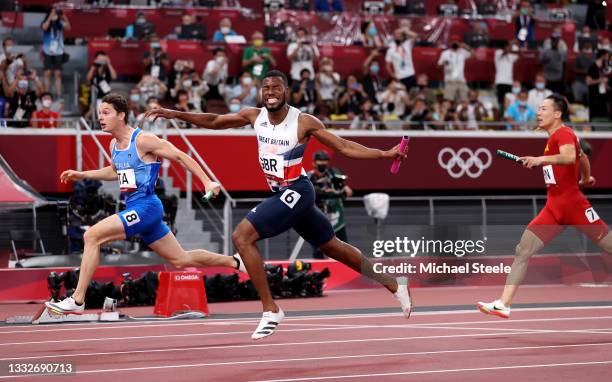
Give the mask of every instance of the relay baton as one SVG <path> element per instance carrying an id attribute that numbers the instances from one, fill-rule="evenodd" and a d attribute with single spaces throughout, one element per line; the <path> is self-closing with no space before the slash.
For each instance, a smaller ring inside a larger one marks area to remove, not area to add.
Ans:
<path id="1" fill-rule="evenodd" d="M 409 140 L 410 142 L 410 137 L 406 136 L 404 136 L 401 141 L 399 145 L 399 151 L 403 153 L 407 151 Z M 396 158 L 392 164 L 390 170 L 392 174 L 397 174 L 399 170 L 399 168 L 401 164 L 401 160 L 400 158 Z"/>
<path id="2" fill-rule="evenodd" d="M 202 197 L 202 201 L 210 201 L 214 196 L 214 192 L 211 190 L 210 190 L 203 196 Z"/>
<path id="3" fill-rule="evenodd" d="M 522 162 L 518 156 L 499 149 L 496 152 L 497 155 L 509 160 L 513 160 L 512 161 L 521 163 Z"/>

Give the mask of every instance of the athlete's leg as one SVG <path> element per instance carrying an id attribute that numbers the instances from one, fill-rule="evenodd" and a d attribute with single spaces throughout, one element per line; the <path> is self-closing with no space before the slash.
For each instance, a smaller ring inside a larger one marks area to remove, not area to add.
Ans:
<path id="1" fill-rule="evenodd" d="M 78 283 L 72 297 L 78 305 L 84 302 L 85 295 L 94 273 L 99 263 L 99 253 L 100 245 L 106 242 L 117 240 L 121 240 L 126 237 L 123 224 L 117 214 L 115 214 L 104 219 L 99 222 L 86 231 L 84 235 L 84 251 L 80 267 Z"/>
<path id="2" fill-rule="evenodd" d="M 215 267 L 213 266 L 236 268 L 236 260 L 231 256 L 226 256 L 201 249 L 185 251 L 172 233 L 169 232 L 159 239 L 148 245 L 151 249 L 174 266 L 178 268 L 183 268 L 191 266 L 198 267 Z"/>
<path id="3" fill-rule="evenodd" d="M 56 92 L 57 99 L 62 98 L 62 74 L 61 70 L 54 70 L 55 84 L 55 94 Z"/>
<path id="4" fill-rule="evenodd" d="M 612 231 L 608 232 L 606 236 L 598 242 L 598 244 L 603 250 L 609 254 L 612 254 Z"/>
<path id="5" fill-rule="evenodd" d="M 278 312 L 279 309 L 272 297 L 261 257 L 255 241 L 259 240 L 259 235 L 251 222 L 245 218 L 238 225 L 234 231 L 232 237 L 233 243 L 240 254 L 251 280 L 259 295 L 261 300 L 264 312 Z"/>
<path id="6" fill-rule="evenodd" d="M 544 242 L 534 233 L 527 228 L 523 233 L 520 241 L 515 250 L 515 258 L 511 267 L 511 271 L 507 277 L 506 284 L 503 291 L 501 299 L 505 306 L 510 306 L 513 299 L 520 285 L 523 281 L 527 271 L 528 263 L 532 255 L 541 250 L 544 246 Z"/>
<path id="7" fill-rule="evenodd" d="M 398 286 L 396 279 L 385 274 L 374 272 L 372 263 L 364 256 L 360 250 L 355 247 L 340 240 L 336 237 L 319 247 L 328 256 L 346 265 L 352 269 L 380 283 L 391 292 L 396 293 Z"/>

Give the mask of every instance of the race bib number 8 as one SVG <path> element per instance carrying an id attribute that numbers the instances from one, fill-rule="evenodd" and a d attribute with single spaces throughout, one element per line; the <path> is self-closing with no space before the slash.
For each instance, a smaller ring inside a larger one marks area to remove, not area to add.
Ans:
<path id="1" fill-rule="evenodd" d="M 260 164 L 262 169 L 265 174 L 273 176 L 280 179 L 284 179 L 284 158 L 280 155 L 266 154 L 260 157 Z"/>
<path id="2" fill-rule="evenodd" d="M 130 210 L 132 211 L 127 211 L 122 214 L 128 226 L 131 226 L 140 222 L 139 216 L 135 210 Z"/>
<path id="3" fill-rule="evenodd" d="M 288 189 L 281 195 L 280 200 L 290 208 L 294 207 L 301 197 L 301 195 L 295 191 Z"/>
<path id="4" fill-rule="evenodd" d="M 552 165 L 545 165 L 547 166 L 543 166 L 543 170 L 544 178 L 546 184 L 556 184 L 556 181 L 553 170 Z"/>
<path id="5" fill-rule="evenodd" d="M 128 192 L 136 190 L 137 188 L 134 170 L 132 169 L 126 169 L 124 170 L 117 170 L 120 189 L 123 192 Z"/>
<path id="6" fill-rule="evenodd" d="M 593 208 L 592 207 L 585 210 L 585 215 L 589 222 L 590 223 L 592 223 L 600 219 L 600 218 Z"/>

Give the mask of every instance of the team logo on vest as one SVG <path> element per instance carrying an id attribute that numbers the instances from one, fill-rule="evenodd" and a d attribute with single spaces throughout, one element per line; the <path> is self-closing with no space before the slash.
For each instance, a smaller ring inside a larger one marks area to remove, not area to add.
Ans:
<path id="1" fill-rule="evenodd" d="M 480 148 L 474 151 L 468 148 L 464 147 L 456 151 L 450 147 L 446 147 L 441 149 L 438 155 L 438 162 L 441 167 L 446 170 L 451 177 L 457 179 L 465 175 L 473 179 L 480 177 L 485 169 L 489 168 L 492 162 L 492 156 L 490 151 L 485 148 Z"/>

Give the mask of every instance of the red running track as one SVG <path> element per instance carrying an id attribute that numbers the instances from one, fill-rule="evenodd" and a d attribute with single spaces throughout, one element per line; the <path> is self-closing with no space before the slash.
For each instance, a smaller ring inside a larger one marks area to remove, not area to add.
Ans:
<path id="1" fill-rule="evenodd" d="M 291 315 L 291 311 L 312 309 L 314 300 L 281 301 L 288 314 L 276 334 L 264 340 L 252 341 L 248 338 L 259 320 L 250 318 L 213 319 L 175 322 L 137 322 L 0 327 L 0 363 L 15 362 L 73 362 L 78 376 L 14 378 L 18 380 L 89 381 L 301 381 L 305 380 L 408 381 L 490 381 L 493 377 L 511 381 L 609 381 L 612 370 L 612 288 L 543 287 L 521 289 L 522 302 L 581 301 L 581 307 L 534 307 L 514 310 L 510 321 L 483 315 L 474 309 L 455 309 L 447 311 L 417 311 L 409 321 L 397 313 Z M 415 290 L 415 297 L 422 307 L 437 296 L 441 302 L 456 297 L 455 305 L 471 302 L 477 298 L 486 299 L 498 289 L 432 288 L 428 290 Z M 319 300 L 318 310 L 332 302 L 328 309 L 355 308 L 349 302 L 369 300 L 373 306 L 393 306 L 393 300 L 383 291 L 354 291 L 336 293 Z M 228 313 L 240 306 L 253 307 L 252 303 L 211 304 L 212 313 Z M 610 301 L 602 307 L 601 301 Z"/>

